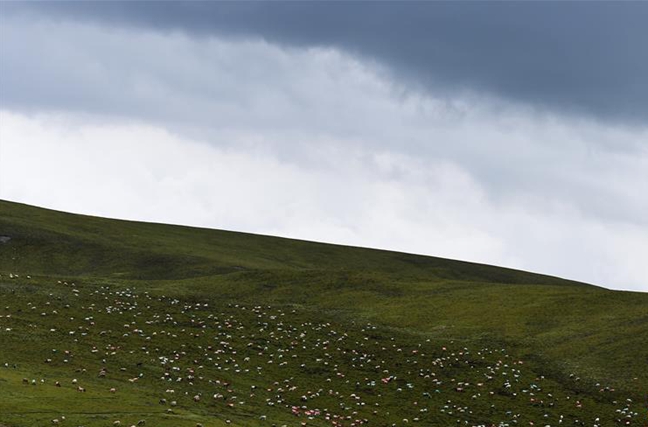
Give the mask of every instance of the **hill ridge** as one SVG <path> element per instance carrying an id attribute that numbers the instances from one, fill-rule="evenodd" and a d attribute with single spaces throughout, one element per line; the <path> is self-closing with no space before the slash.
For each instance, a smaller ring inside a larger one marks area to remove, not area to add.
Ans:
<path id="1" fill-rule="evenodd" d="M 213 239 L 201 254 L 205 260 L 214 260 L 208 256 L 210 249 L 216 249 L 220 245 L 227 244 L 226 250 L 241 250 L 240 245 L 231 246 L 230 239 L 216 241 L 223 237 L 247 238 L 246 244 L 297 245 L 296 250 L 291 255 L 305 248 L 321 252 L 305 260 L 300 260 L 295 264 L 288 263 L 286 257 L 275 259 L 275 267 L 320 268 L 316 263 L 324 261 L 335 251 L 351 252 L 365 256 L 388 256 L 390 261 L 428 267 L 448 268 L 448 265 L 468 267 L 481 273 L 488 271 L 496 273 L 501 283 L 558 283 L 578 285 L 596 286 L 591 284 L 544 274 L 505 267 L 462 260 L 366 247 L 326 243 L 285 237 L 209 228 L 151 222 L 106 218 L 90 215 L 72 213 L 7 201 L 0 199 L 0 226 L 0 230 L 16 229 L 23 230 L 20 225 L 34 229 L 42 227 L 45 223 L 37 218 L 44 216 L 57 216 L 56 220 L 50 217 L 43 232 L 58 233 L 62 236 L 75 237 L 88 239 L 89 234 L 93 240 L 110 230 L 100 229 L 99 225 L 107 226 L 119 224 L 130 227 L 143 227 L 154 229 L 158 234 L 157 239 L 166 232 L 186 232 L 188 239 L 202 233 L 213 234 Z M 133 248 L 128 235 L 123 234 L 113 234 L 102 244 L 118 247 L 122 246 Z M 386 260 L 381 260 L 373 265 L 346 265 L 340 264 L 339 268 L 377 268 Z M 91 228 L 77 230 L 71 229 L 74 224 L 81 224 L 87 221 L 99 222 Z M 242 267 L 240 258 L 229 262 L 228 267 Z M 155 248 L 146 248 L 146 252 L 165 253 Z M 13 219 L 13 224 L 8 224 L 7 219 Z M 168 253 L 175 252 L 166 247 Z M 66 224 L 59 224 L 63 219 Z M 271 266 L 273 261 L 268 257 Z"/>

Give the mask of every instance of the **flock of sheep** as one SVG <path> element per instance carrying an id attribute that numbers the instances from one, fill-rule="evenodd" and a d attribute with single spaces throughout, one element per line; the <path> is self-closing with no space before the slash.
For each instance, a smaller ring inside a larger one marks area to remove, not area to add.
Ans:
<path id="1" fill-rule="evenodd" d="M 116 285 L 77 284 L 63 280 L 49 284 L 32 284 L 31 279 L 13 274 L 0 277 L 0 363 L 0 378 L 20 378 L 27 394 L 38 388 L 52 388 L 77 395 L 73 406 L 65 402 L 44 416 L 51 424 L 77 426 L 211 425 L 324 426 L 340 427 L 421 425 L 462 426 L 574 426 L 641 425 L 638 404 L 620 395 L 613 387 L 598 384 L 592 394 L 580 390 L 578 377 L 559 379 L 540 374 L 538 366 L 499 345 L 439 340 L 328 314 L 297 307 L 222 301 L 215 295 L 165 295 L 151 287 L 144 290 Z M 106 413 L 102 408 L 135 401 L 141 413 L 96 417 L 91 411 L 71 413 L 76 405 Z M 3 419 L 0 405 L 0 424 L 12 421 Z"/>

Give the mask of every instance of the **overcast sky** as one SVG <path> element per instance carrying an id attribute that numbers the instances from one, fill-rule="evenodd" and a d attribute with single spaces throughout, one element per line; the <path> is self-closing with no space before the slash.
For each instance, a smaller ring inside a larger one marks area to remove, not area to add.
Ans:
<path id="1" fill-rule="evenodd" d="M 410 252 L 489 263 L 545 273 L 619 289 L 648 291 L 648 76 L 648 3 L 465 3 L 182 3 L 120 2 L 4 3 L 0 4 L 0 198 L 69 211 L 112 217 L 211 227 Z"/>

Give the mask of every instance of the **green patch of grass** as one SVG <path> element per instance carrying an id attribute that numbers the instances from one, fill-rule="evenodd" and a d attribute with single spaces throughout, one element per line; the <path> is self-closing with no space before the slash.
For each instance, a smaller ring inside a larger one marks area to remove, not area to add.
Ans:
<path id="1" fill-rule="evenodd" d="M 556 425 L 561 414 L 567 425 L 606 425 L 645 425 L 648 381 L 648 294 L 621 292 L 526 272 L 445 259 L 223 231 L 105 219 L 63 213 L 0 201 L 0 235 L 12 237 L 0 246 L 0 426 L 43 426 L 58 418 L 60 425 L 108 426 L 117 421 L 129 426 L 145 419 L 148 426 L 296 425 L 330 426 L 332 419 L 347 427 L 355 420 L 369 420 L 371 425 L 404 425 L 403 419 L 423 425 L 524 425 Z M 309 419 L 308 410 L 321 411 Z M 97 376 L 106 367 L 105 378 Z"/>

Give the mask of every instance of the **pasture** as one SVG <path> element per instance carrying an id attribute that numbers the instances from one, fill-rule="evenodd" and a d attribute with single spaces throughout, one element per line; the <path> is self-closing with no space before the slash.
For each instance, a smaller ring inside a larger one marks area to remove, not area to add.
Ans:
<path id="1" fill-rule="evenodd" d="M 121 221 L 67 214 L 0 201 L 0 235 L 10 238 L 0 243 L 0 425 L 5 426 L 307 426 L 561 426 L 648 426 L 648 294 L 615 291 L 541 275 L 489 266 L 392 252 L 329 245 L 223 231 Z"/>

